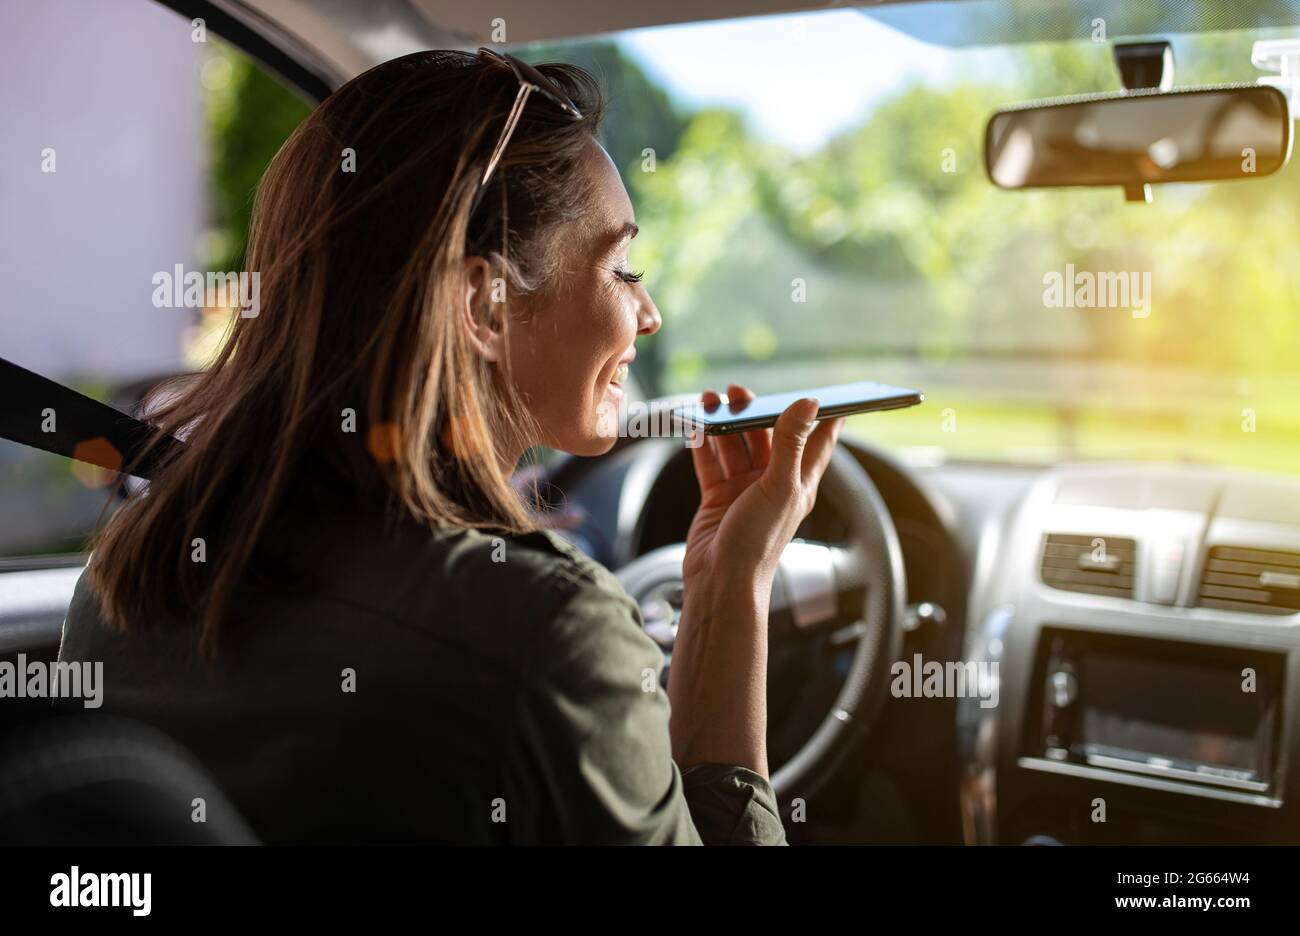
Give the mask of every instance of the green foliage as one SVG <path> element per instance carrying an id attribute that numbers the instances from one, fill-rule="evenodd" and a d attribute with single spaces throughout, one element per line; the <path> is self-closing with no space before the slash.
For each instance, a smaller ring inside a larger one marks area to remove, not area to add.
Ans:
<path id="1" fill-rule="evenodd" d="M 1115 317 L 1079 321 L 1087 340 L 1040 348 L 1210 366 L 1284 367 L 1296 341 L 1295 247 L 1282 233 L 1300 195 L 1296 172 L 1287 171 L 1269 180 L 1159 189 L 1154 205 L 1126 206 L 1116 190 L 1083 190 L 1007 193 L 992 187 L 982 169 L 983 128 L 988 115 L 1001 104 L 1035 95 L 1038 77 L 1051 74 L 1047 94 L 1077 93 L 1096 83 L 1109 47 L 1077 43 L 1018 52 L 1017 80 L 1004 86 L 964 83 L 945 88 L 914 84 L 876 108 L 863 123 L 804 159 L 749 139 L 739 117 L 709 110 L 694 117 L 675 159 L 631 180 L 647 233 L 637 252 L 652 272 L 651 285 L 672 318 L 690 320 L 714 312 L 697 298 L 709 277 L 728 277 L 719 266 L 751 267 L 734 232 L 752 225 L 765 228 L 796 251 L 806 270 L 825 279 L 858 278 L 921 286 L 926 305 L 940 312 L 952 331 L 945 344 L 974 350 L 988 322 L 981 305 L 991 295 L 1018 309 L 1016 318 L 1042 314 L 1042 285 L 1037 276 L 1022 281 L 1020 294 L 1008 291 L 1008 274 L 1017 269 L 1044 272 L 1072 263 L 1079 269 L 1150 270 L 1164 314 L 1139 330 Z M 1222 76 L 1248 61 L 1248 43 L 1218 39 L 1206 43 L 1200 72 Z M 1290 345 L 1262 347 L 1254 330 L 1220 328 L 1225 309 L 1258 308 L 1262 323 Z M 771 296 L 771 315 L 789 315 L 785 291 Z M 1199 337 L 1171 344 L 1190 324 Z"/>
<path id="2" fill-rule="evenodd" d="M 210 229 L 205 240 L 202 261 L 210 270 L 242 270 L 254 192 L 270 161 L 293 130 L 310 113 L 311 107 L 245 56 L 227 46 L 214 42 L 212 55 L 229 65 L 214 71 L 229 76 L 216 87 L 209 88 L 207 104 L 210 153 Z"/>
<path id="3" fill-rule="evenodd" d="M 656 161 L 672 157 L 686 119 L 677 112 L 665 91 L 651 80 L 637 64 L 627 57 L 614 41 L 601 41 L 571 45 L 538 45 L 519 52 L 519 57 L 533 64 L 561 61 L 580 66 L 594 75 L 602 85 L 611 103 L 602 131 L 602 143 L 621 172 L 628 174 L 639 171 L 647 155 L 646 150 L 653 150 Z"/>

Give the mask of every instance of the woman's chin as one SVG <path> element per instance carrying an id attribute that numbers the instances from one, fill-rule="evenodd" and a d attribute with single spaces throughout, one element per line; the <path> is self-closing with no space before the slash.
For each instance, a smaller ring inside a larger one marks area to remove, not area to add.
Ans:
<path id="1" fill-rule="evenodd" d="M 604 435 L 598 432 L 593 432 L 587 437 L 582 439 L 572 448 L 568 449 L 569 453 L 576 456 L 591 457 L 602 455 L 610 451 L 617 441 L 617 435 Z"/>

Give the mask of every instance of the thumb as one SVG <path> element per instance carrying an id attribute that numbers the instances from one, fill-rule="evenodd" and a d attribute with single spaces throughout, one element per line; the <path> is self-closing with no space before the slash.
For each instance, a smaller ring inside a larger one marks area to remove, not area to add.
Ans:
<path id="1" fill-rule="evenodd" d="M 806 398 L 798 401 L 787 408 L 778 419 L 773 432 L 772 449 L 768 470 L 775 480 L 785 485 L 797 485 L 801 476 L 802 457 L 805 444 L 814 424 L 819 405 L 816 399 Z"/>

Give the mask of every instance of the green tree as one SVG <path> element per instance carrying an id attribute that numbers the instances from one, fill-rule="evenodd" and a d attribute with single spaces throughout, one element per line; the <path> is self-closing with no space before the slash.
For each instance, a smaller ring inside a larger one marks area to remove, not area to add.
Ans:
<path id="1" fill-rule="evenodd" d="M 221 86 L 210 90 L 207 101 L 210 154 L 210 230 L 202 261 L 213 270 L 243 270 L 253 194 L 270 161 L 288 136 L 310 114 L 311 106 L 270 76 L 248 57 L 224 44 L 213 43 L 213 55 L 227 64 L 229 79 Z"/>
<path id="2" fill-rule="evenodd" d="M 583 67 L 595 76 L 606 92 L 610 105 L 602 130 L 602 142 L 616 165 L 626 176 L 640 171 L 650 149 L 657 161 L 670 158 L 676 150 L 685 122 L 662 87 L 657 84 L 613 40 L 561 45 L 538 45 L 519 52 L 520 57 L 533 64 L 561 61 Z"/>

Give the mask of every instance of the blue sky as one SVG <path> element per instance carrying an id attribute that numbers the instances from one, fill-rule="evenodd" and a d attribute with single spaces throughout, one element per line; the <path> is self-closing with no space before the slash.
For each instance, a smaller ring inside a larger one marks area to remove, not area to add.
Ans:
<path id="1" fill-rule="evenodd" d="M 942 82 L 983 58 L 985 53 L 952 50 L 919 42 L 853 10 L 831 10 L 811 13 L 630 31 L 619 36 L 625 50 L 678 100 L 689 105 L 724 104 L 745 110 L 757 132 L 799 151 L 813 150 L 842 127 L 854 124 L 876 102 L 911 81 Z"/>

